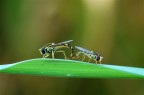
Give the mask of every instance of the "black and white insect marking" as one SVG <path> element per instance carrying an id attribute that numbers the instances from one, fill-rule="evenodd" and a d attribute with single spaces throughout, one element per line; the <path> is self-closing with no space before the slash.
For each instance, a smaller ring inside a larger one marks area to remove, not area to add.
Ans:
<path id="1" fill-rule="evenodd" d="M 74 49 L 71 45 L 71 44 L 68 43 L 73 41 L 74 40 L 69 40 L 67 41 L 66 41 L 58 43 L 49 43 L 44 46 L 43 47 L 39 49 L 40 53 L 44 56 L 42 57 L 45 58 L 49 56 L 51 53 L 52 55 L 53 60 L 54 58 L 54 54 L 59 52 L 63 53 L 65 59 L 67 59 L 66 54 L 65 56 L 65 51 L 63 50 L 58 50 L 64 48 L 69 48 L 71 50 L 71 54 L 70 57 L 75 56 L 73 55 L 74 53 Z"/>
<path id="2" fill-rule="evenodd" d="M 90 51 L 81 47 L 76 46 L 74 47 L 80 51 L 76 53 L 76 56 L 80 56 L 78 55 L 83 54 L 83 57 L 82 62 L 85 58 L 85 56 L 89 57 L 89 61 L 88 61 L 89 63 L 91 59 L 95 60 L 96 64 L 98 61 L 101 65 L 101 62 L 103 58 L 102 56 L 97 53 L 96 53 L 92 51 Z"/>

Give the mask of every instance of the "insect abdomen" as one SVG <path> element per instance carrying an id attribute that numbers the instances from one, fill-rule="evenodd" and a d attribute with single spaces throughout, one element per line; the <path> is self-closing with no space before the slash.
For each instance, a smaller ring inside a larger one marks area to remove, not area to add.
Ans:
<path id="1" fill-rule="evenodd" d="M 74 48 L 70 45 L 72 44 L 64 43 L 60 45 L 56 45 L 55 47 L 56 51 L 58 49 L 60 49 L 65 47 L 71 49 L 71 53 L 70 57 L 73 57 L 74 55 Z"/>
<path id="2" fill-rule="evenodd" d="M 67 44 L 67 45 L 71 50 L 71 57 L 75 56 L 74 55 L 74 48 L 70 45 L 72 44 Z"/>

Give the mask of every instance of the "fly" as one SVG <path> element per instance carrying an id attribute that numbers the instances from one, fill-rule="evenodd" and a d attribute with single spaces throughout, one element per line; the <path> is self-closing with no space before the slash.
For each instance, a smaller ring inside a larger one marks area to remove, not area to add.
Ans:
<path id="1" fill-rule="evenodd" d="M 74 48 L 70 45 L 72 44 L 68 44 L 74 40 L 69 40 L 67 41 L 66 41 L 58 43 L 49 43 L 44 46 L 43 47 L 39 49 L 40 53 L 44 56 L 42 57 L 45 58 L 49 56 L 51 53 L 52 55 L 53 60 L 54 58 L 54 54 L 59 52 L 63 53 L 65 59 L 67 59 L 66 55 L 64 50 L 58 50 L 64 48 L 69 48 L 71 50 L 71 54 L 70 57 L 75 56 L 73 55 L 74 51 Z"/>
<path id="2" fill-rule="evenodd" d="M 89 59 L 88 61 L 89 63 L 91 59 L 95 60 L 96 64 L 98 61 L 101 65 L 101 62 L 103 58 L 102 56 L 97 53 L 96 53 L 93 51 L 88 50 L 81 47 L 75 46 L 75 48 L 79 50 L 76 54 L 76 56 L 80 56 L 78 55 L 83 54 L 83 57 L 82 62 L 85 58 L 86 55 Z"/>

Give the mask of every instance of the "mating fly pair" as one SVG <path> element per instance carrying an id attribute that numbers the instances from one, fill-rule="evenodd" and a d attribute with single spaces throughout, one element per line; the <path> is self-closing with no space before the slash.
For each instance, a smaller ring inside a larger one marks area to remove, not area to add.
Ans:
<path id="1" fill-rule="evenodd" d="M 66 41 L 58 43 L 49 43 L 44 46 L 43 47 L 39 49 L 40 53 L 44 56 L 42 57 L 45 58 L 49 56 L 51 53 L 52 55 L 53 60 L 54 58 L 54 54 L 59 52 L 63 53 L 65 59 L 69 59 L 66 57 L 65 51 L 63 50 L 58 50 L 64 48 L 68 48 L 72 51 L 71 52 L 70 58 L 74 59 L 79 58 L 77 57 L 81 54 L 83 54 L 83 57 L 82 62 L 85 58 L 85 56 L 89 57 L 89 61 L 88 61 L 89 63 L 91 59 L 95 60 L 96 64 L 98 61 L 100 64 L 103 58 L 102 56 L 97 53 L 96 53 L 92 51 L 90 51 L 81 47 L 75 46 L 75 48 L 79 50 L 75 55 L 74 53 L 75 49 L 73 48 L 71 44 L 68 43 L 73 41 L 74 40 L 69 40 L 67 41 Z"/>

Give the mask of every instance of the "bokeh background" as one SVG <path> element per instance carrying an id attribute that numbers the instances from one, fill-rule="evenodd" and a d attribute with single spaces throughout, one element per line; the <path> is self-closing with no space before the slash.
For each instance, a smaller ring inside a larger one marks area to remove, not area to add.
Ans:
<path id="1" fill-rule="evenodd" d="M 0 3 L 0 41 L 0 64 L 12 63 L 23 60 L 42 57 L 39 52 L 38 49 L 47 43 L 56 42 L 60 42 L 68 40 L 74 40 L 73 45 L 77 45 L 97 52 L 101 54 L 104 58 L 102 62 L 104 64 L 123 65 L 127 66 L 144 67 L 143 61 L 144 53 L 143 51 L 144 47 L 144 0 L 1 0 Z M 0 95 L 144 95 L 144 84 L 143 80 L 121 79 L 92 79 L 70 78 L 62 78 L 46 77 L 22 75 L 12 75 L 0 74 Z M 61 58 L 62 54 L 58 54 L 57 58 Z"/>

